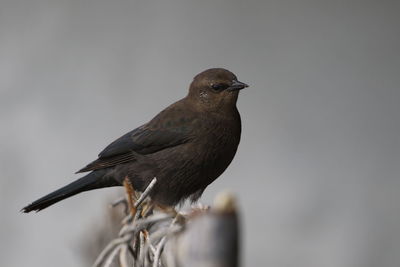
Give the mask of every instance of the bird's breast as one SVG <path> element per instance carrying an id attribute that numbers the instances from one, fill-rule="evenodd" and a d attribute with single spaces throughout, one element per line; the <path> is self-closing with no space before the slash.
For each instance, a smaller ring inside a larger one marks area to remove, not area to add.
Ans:
<path id="1" fill-rule="evenodd" d="M 174 192 L 174 194 L 165 194 L 157 195 L 157 200 L 161 203 L 176 203 L 185 198 L 197 192 L 201 192 L 212 182 L 221 175 L 231 162 L 236 152 L 240 139 L 240 121 L 232 122 L 232 120 L 219 120 L 199 117 L 196 121 L 196 124 L 191 124 L 191 129 L 194 129 L 190 136 L 189 141 L 183 144 L 165 149 L 147 156 L 157 165 L 157 176 L 159 183 L 159 188 L 163 188 L 164 192 Z"/>
<path id="2" fill-rule="evenodd" d="M 232 160 L 236 152 L 240 139 L 240 123 L 228 122 L 218 122 L 211 124 L 212 126 L 204 131 L 204 136 L 199 136 L 199 139 L 194 144 L 197 151 L 196 156 L 199 162 L 199 168 L 203 176 L 207 176 L 212 180 L 218 177 L 225 170 Z"/>

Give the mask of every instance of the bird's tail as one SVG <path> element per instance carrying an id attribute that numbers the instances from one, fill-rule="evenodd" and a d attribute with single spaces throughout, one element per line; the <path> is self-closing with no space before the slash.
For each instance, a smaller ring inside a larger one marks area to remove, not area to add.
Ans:
<path id="1" fill-rule="evenodd" d="M 50 206 L 62 200 L 82 192 L 95 189 L 112 186 L 116 186 L 117 184 L 109 179 L 104 179 L 104 172 L 100 171 L 96 171 L 90 173 L 83 177 L 55 191 L 35 201 L 31 204 L 23 208 L 21 211 L 27 213 L 33 211 L 37 212 Z"/>

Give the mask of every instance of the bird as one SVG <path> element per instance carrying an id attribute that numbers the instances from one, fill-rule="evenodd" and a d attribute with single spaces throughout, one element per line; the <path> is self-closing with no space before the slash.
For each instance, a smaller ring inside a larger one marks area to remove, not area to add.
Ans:
<path id="1" fill-rule="evenodd" d="M 21 211 L 27 213 L 33 211 L 40 211 L 60 201 L 85 191 L 122 185 L 127 178 L 136 192 L 143 192 L 155 176 L 157 181 L 149 196 L 152 202 L 167 207 L 173 207 L 187 200 L 194 202 L 200 198 L 205 188 L 222 174 L 234 158 L 241 138 L 241 118 L 237 108 L 237 102 L 239 91 L 249 86 L 238 80 L 235 74 L 223 68 L 210 68 L 196 75 L 190 85 L 186 96 L 163 110 L 147 123 L 127 133 L 114 141 L 98 154 L 98 158 L 77 172 L 82 173 L 88 172 L 85 176 L 43 197 L 24 207 Z"/>

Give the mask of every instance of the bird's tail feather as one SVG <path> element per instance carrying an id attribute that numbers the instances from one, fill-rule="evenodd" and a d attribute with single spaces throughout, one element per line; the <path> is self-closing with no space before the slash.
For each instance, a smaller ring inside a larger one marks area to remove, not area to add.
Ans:
<path id="1" fill-rule="evenodd" d="M 96 171 L 90 173 L 83 177 L 55 191 L 35 201 L 31 204 L 23 208 L 21 211 L 27 213 L 33 211 L 37 212 L 50 206 L 62 200 L 82 192 L 90 190 L 95 189 L 106 187 L 113 186 L 112 181 L 107 180 L 103 177 L 104 173 L 100 171 Z"/>

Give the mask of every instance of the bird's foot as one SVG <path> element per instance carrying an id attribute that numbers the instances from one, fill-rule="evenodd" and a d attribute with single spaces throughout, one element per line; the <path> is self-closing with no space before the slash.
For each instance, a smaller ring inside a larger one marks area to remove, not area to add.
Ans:
<path id="1" fill-rule="evenodd" d="M 187 216 L 190 217 L 197 216 L 195 215 L 201 214 L 210 210 L 210 206 L 209 205 L 205 205 L 201 203 L 191 204 L 191 210 L 188 214 Z"/>

